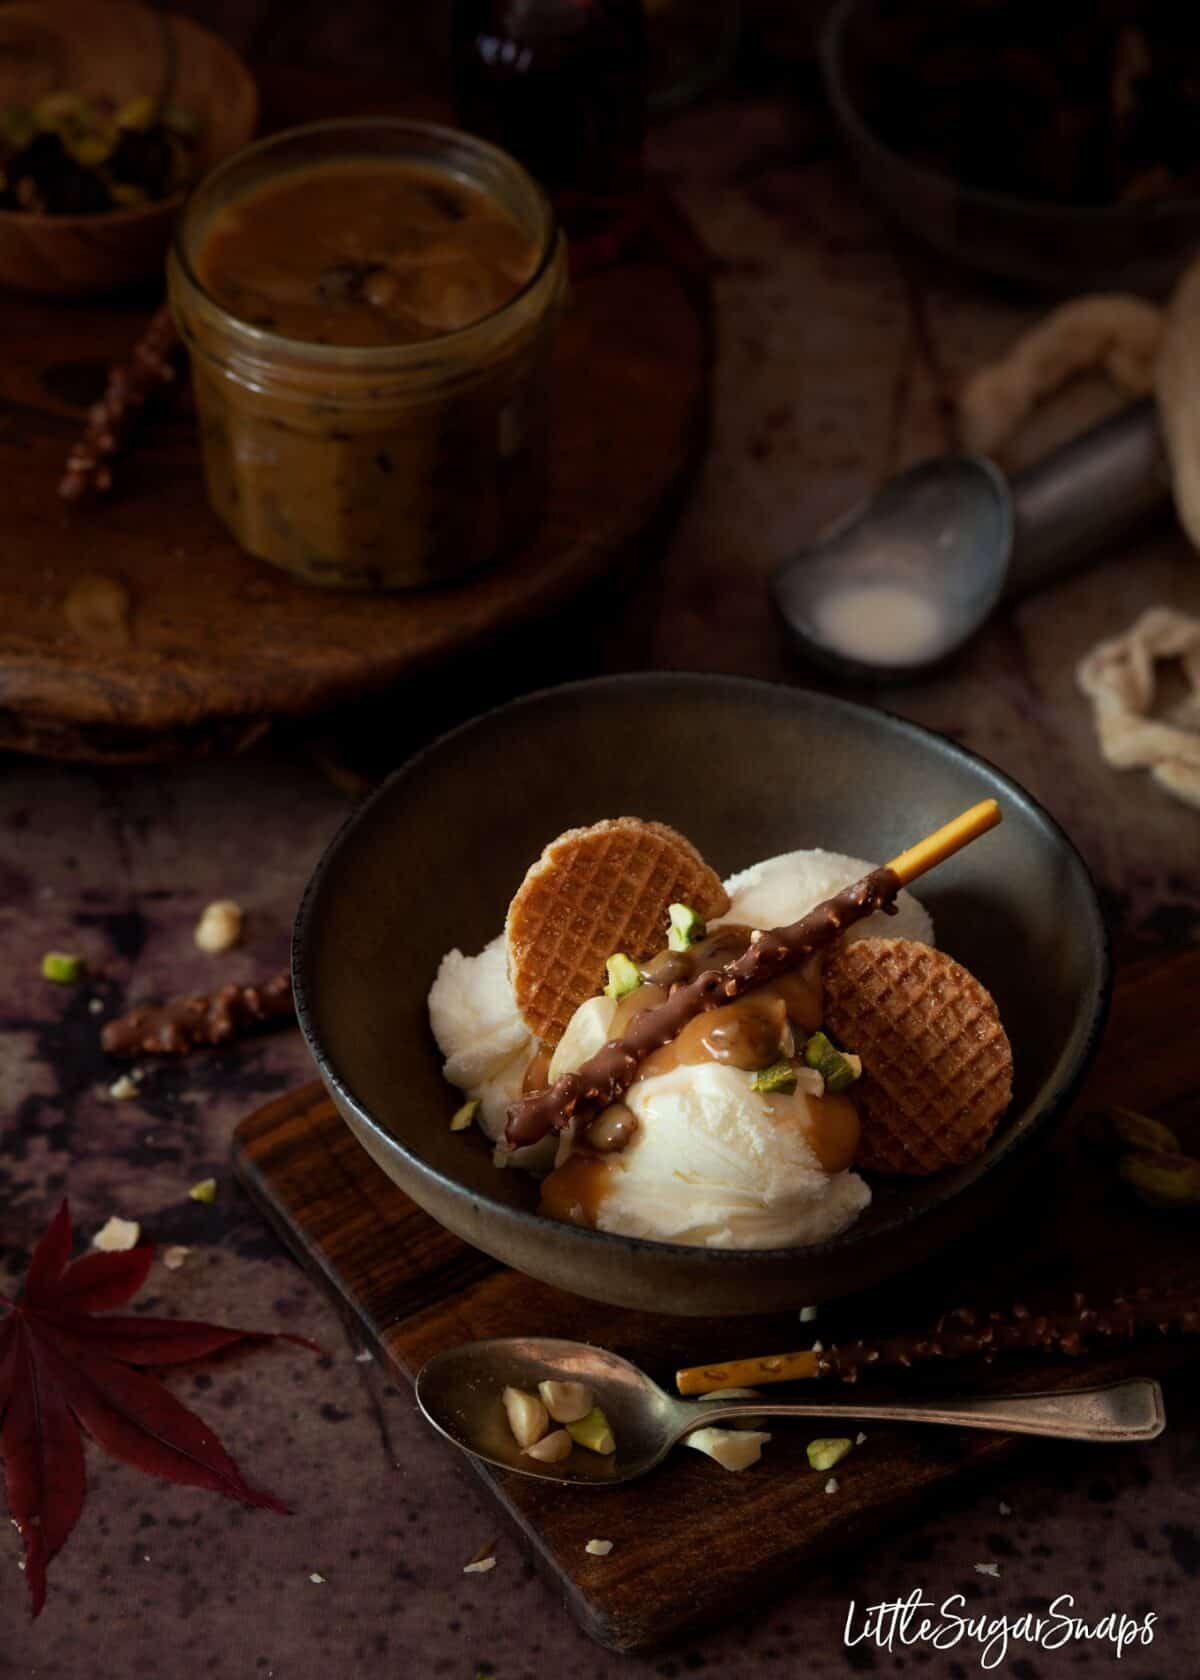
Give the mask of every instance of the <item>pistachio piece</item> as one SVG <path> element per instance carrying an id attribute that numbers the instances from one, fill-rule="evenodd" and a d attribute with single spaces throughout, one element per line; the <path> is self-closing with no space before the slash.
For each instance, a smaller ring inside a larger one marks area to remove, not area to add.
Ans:
<path id="1" fill-rule="evenodd" d="M 140 131 L 149 129 L 155 123 L 157 115 L 156 101 L 150 95 L 142 95 L 129 100 L 118 109 L 115 120 L 120 129 Z"/>
<path id="2" fill-rule="evenodd" d="M 616 1448 L 615 1438 L 605 1414 L 599 1407 L 593 1407 L 583 1418 L 567 1423 L 567 1429 L 572 1439 L 578 1444 L 597 1454 L 606 1455 L 614 1453 Z"/>
<path id="3" fill-rule="evenodd" d="M 214 1203 L 217 1185 L 215 1178 L 210 1177 L 193 1184 L 188 1191 L 189 1198 L 198 1202 L 209 1204 Z"/>
<path id="4" fill-rule="evenodd" d="M 668 947 L 671 951 L 684 952 L 706 937 L 707 929 L 705 922 L 692 907 L 677 902 L 669 904 L 668 911 L 669 920 Z"/>
<path id="5" fill-rule="evenodd" d="M 1149 1206 L 1166 1209 L 1200 1204 L 1200 1161 L 1178 1153 L 1148 1151 L 1123 1156 L 1118 1166 L 1120 1175 Z"/>
<path id="6" fill-rule="evenodd" d="M 465 1102 L 456 1110 L 451 1119 L 449 1129 L 453 1132 L 464 1131 L 470 1127 L 480 1107 L 481 1099 L 475 1098 Z"/>
<path id="7" fill-rule="evenodd" d="M 816 1471 L 829 1471 L 852 1450 L 853 1442 L 848 1438 L 817 1438 L 808 1443 L 806 1453 L 810 1466 Z"/>
<path id="8" fill-rule="evenodd" d="M 566 1424 L 580 1421 L 590 1413 L 595 1403 L 594 1391 L 588 1386 L 579 1382 L 567 1381 L 545 1380 L 538 1383 L 538 1392 L 550 1418 L 559 1423 Z"/>
<path id="9" fill-rule="evenodd" d="M 241 938 L 244 915 L 241 906 L 231 898 L 209 903 L 205 908 L 196 926 L 193 936 L 195 945 L 201 950 L 211 954 L 222 953 L 236 946 Z"/>
<path id="10" fill-rule="evenodd" d="M 76 955 L 57 952 L 48 952 L 42 957 L 41 970 L 43 978 L 62 984 L 71 984 L 77 982 L 84 974 L 86 967 L 84 959 Z"/>
<path id="11" fill-rule="evenodd" d="M 780 1092 L 785 1093 L 793 1092 L 797 1085 L 797 1073 L 789 1060 L 782 1059 L 755 1073 L 751 1081 L 751 1089 L 757 1092 L 766 1093 Z"/>
<path id="12" fill-rule="evenodd" d="M 747 1430 L 730 1430 L 709 1426 L 693 1430 L 684 1437 L 684 1443 L 709 1456 L 727 1470 L 740 1471 L 757 1462 L 761 1456 L 762 1447 L 772 1439 L 769 1433 Z"/>
<path id="13" fill-rule="evenodd" d="M 1112 1106 L 1107 1112 L 1112 1131 L 1118 1141 L 1134 1151 L 1178 1153 L 1180 1148 L 1178 1139 L 1170 1127 L 1155 1118 L 1124 1107 Z"/>
<path id="14" fill-rule="evenodd" d="M 824 1032 L 818 1031 L 810 1036 L 805 1046 L 804 1059 L 807 1065 L 821 1073 L 828 1091 L 835 1094 L 844 1093 L 862 1074 L 862 1063 L 859 1057 L 848 1052 L 837 1049 Z"/>
<path id="15" fill-rule="evenodd" d="M 618 952 L 608 958 L 606 965 L 608 976 L 608 982 L 604 988 L 604 996 L 618 1000 L 637 989 L 642 983 L 642 977 L 637 967 L 626 954 Z"/>
<path id="16" fill-rule="evenodd" d="M 548 1413 L 542 1402 L 534 1395 L 510 1385 L 504 1388 L 502 1399 L 511 1432 L 518 1445 L 524 1450 L 534 1445 L 547 1432 L 549 1421 Z"/>
<path id="17" fill-rule="evenodd" d="M 547 1434 L 530 1446 L 524 1449 L 524 1456 L 528 1456 L 540 1462 L 552 1463 L 562 1461 L 571 1453 L 573 1445 L 572 1439 L 566 1429 L 560 1429 Z"/>

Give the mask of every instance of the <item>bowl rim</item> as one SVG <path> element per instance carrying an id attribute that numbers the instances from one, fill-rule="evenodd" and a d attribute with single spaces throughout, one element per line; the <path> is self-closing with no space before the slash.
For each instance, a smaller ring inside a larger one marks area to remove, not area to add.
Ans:
<path id="1" fill-rule="evenodd" d="M 938 1210 L 973 1186 L 977 1179 L 1028 1148 L 1075 1097 L 1089 1068 L 1108 1020 L 1112 991 L 1112 946 L 1091 870 L 1064 829 L 1037 799 L 990 760 L 944 734 L 886 710 L 797 685 L 725 673 L 658 669 L 601 675 L 536 689 L 482 711 L 437 736 L 394 769 L 341 823 L 314 868 L 296 911 L 291 944 L 291 973 L 296 1016 L 309 1051 L 325 1085 L 387 1151 L 398 1151 L 414 1173 L 455 1197 L 467 1196 L 494 1215 L 534 1234 L 544 1229 L 636 1254 L 651 1253 L 681 1261 L 693 1258 L 717 1265 L 777 1265 L 837 1257 L 857 1243 L 883 1241 Z M 671 1242 L 567 1224 L 479 1192 L 421 1158 L 370 1114 L 339 1074 L 318 1038 L 303 971 L 316 900 L 345 843 L 378 803 L 385 801 L 396 783 L 410 779 L 432 755 L 477 728 L 574 693 L 643 687 L 683 688 L 710 695 L 714 687 L 747 695 L 800 696 L 860 720 L 867 718 L 882 724 L 885 730 L 986 768 L 1003 786 L 1006 796 L 1048 830 L 1082 878 L 1091 913 L 1090 930 L 1096 966 L 1088 1025 L 1076 1053 L 1058 1083 L 1032 1111 L 1022 1131 L 1002 1139 L 999 1154 L 975 1158 L 976 1177 L 943 1186 L 920 1205 L 896 1212 L 875 1228 L 864 1230 L 856 1223 L 821 1243 L 768 1248 L 714 1247 Z"/>
<path id="2" fill-rule="evenodd" d="M 0 226 L 50 228 L 66 231 L 100 227 L 112 228 L 156 215 L 173 214 L 181 208 L 196 186 L 233 153 L 226 153 L 207 166 L 203 175 L 179 187 L 166 197 L 131 206 L 124 206 L 90 214 L 50 215 L 6 208 L 0 209 Z M 204 37 L 211 47 L 215 45 L 239 74 L 251 103 L 248 139 L 235 149 L 239 152 L 252 142 L 261 116 L 261 96 L 256 78 L 245 59 L 224 37 L 184 13 L 161 13 L 163 22 L 180 31 L 184 37 Z M 138 0 L 128 0 L 127 9 L 144 11 L 148 8 Z M 180 48 L 187 48 L 185 39 L 179 42 Z"/>
<path id="3" fill-rule="evenodd" d="M 863 8 L 864 0 L 836 0 L 821 28 L 817 50 L 826 94 L 839 122 L 859 144 L 882 156 L 893 167 L 902 169 L 914 180 L 943 191 L 950 190 L 980 207 L 1004 214 L 1059 222 L 1066 218 L 1095 225 L 1139 224 L 1170 220 L 1200 211 L 1200 195 L 1157 199 L 1139 203 L 1094 205 L 1050 202 L 973 186 L 951 173 L 914 160 L 888 143 L 865 117 L 849 89 L 845 72 L 845 42 L 854 14 Z"/>

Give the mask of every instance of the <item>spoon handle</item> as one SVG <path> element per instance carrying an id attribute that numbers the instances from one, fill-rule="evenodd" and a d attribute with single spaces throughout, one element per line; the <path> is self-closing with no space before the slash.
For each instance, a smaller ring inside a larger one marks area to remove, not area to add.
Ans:
<path id="1" fill-rule="evenodd" d="M 1008 600 L 1048 583 L 1095 555 L 1096 551 L 1168 498 L 1170 482 L 1154 399 L 1149 396 L 1124 409 L 1014 476 L 1011 482 L 1014 520 L 1013 550 L 1003 595 Z"/>
<path id="2" fill-rule="evenodd" d="M 949 1425 L 1002 1432 L 1102 1442 L 1133 1442 L 1153 1439 L 1165 1429 L 1165 1416 L 1160 1385 L 1151 1379 L 1137 1378 L 1097 1387 L 1067 1391 L 1011 1395 L 995 1395 L 913 1403 L 793 1402 L 680 1403 L 680 1435 L 693 1428 L 733 1418 L 804 1417 L 858 1421 L 885 1420 Z"/>

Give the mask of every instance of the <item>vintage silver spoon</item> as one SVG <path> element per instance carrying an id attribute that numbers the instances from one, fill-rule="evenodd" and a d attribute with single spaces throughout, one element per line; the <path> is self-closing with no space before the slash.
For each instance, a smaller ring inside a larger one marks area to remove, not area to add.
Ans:
<path id="1" fill-rule="evenodd" d="M 800 651 L 856 682 L 910 679 L 951 656 L 977 631 L 999 601 L 1019 597 L 1095 557 L 1104 545 L 1167 498 L 1170 486 L 1154 400 L 1148 397 L 1093 428 L 1009 480 L 992 461 L 977 455 L 947 456 L 924 462 L 901 474 L 778 569 L 771 583 L 773 598 Z"/>
<path id="2" fill-rule="evenodd" d="M 416 1400 L 428 1421 L 459 1448 L 493 1465 L 560 1482 L 612 1485 L 639 1477 L 654 1468 L 691 1429 L 734 1419 L 793 1417 L 861 1422 L 884 1420 L 939 1424 L 1097 1442 L 1124 1443 L 1154 1439 L 1166 1427 L 1161 1390 L 1152 1379 L 1133 1379 L 1100 1387 L 1056 1393 L 974 1397 L 907 1404 L 820 1398 L 804 1401 L 683 1401 L 665 1392 L 638 1368 L 615 1354 L 589 1344 L 551 1338 L 515 1337 L 468 1343 L 434 1356 L 421 1368 L 416 1381 Z M 542 1464 L 523 1455 L 509 1430 L 500 1395 L 507 1384 L 535 1392 L 538 1382 L 547 1378 L 583 1382 L 592 1388 L 611 1425 L 617 1444 L 615 1454 L 605 1457 L 577 1447 L 559 1464 Z"/>

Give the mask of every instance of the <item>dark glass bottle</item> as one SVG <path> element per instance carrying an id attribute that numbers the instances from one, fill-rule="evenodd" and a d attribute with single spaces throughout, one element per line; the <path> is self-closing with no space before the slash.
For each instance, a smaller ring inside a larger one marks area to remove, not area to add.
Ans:
<path id="1" fill-rule="evenodd" d="M 523 162 L 551 194 L 608 195 L 635 187 L 640 177 L 646 103 L 646 44 L 642 0 L 455 0 L 453 42 L 457 114 L 464 127 L 496 142 Z"/>

